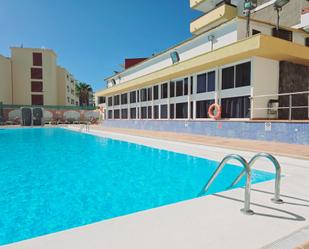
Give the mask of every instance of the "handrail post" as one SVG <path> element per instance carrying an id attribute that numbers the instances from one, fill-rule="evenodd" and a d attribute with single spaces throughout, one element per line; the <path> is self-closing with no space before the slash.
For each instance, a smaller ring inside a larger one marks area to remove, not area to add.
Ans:
<path id="1" fill-rule="evenodd" d="M 245 159 L 239 155 L 233 154 L 226 156 L 221 162 L 213 174 L 210 179 L 203 188 L 199 194 L 199 196 L 206 192 L 214 181 L 215 179 L 229 160 L 233 159 L 241 163 L 244 168 L 244 172 L 246 173 L 246 180 L 245 193 L 244 208 L 240 211 L 247 215 L 253 215 L 254 213 L 250 208 L 251 187 L 251 170 L 249 165 Z"/>
<path id="2" fill-rule="evenodd" d="M 276 175 L 275 182 L 275 186 L 274 197 L 270 200 L 273 202 L 277 204 L 279 204 L 283 203 L 283 201 L 280 197 L 281 176 L 281 167 L 279 163 L 275 157 L 268 153 L 258 153 L 260 154 L 256 154 L 249 162 L 249 166 L 251 170 L 253 166 L 257 159 L 262 158 L 266 158 L 272 162 L 275 168 Z M 244 175 L 245 173 L 244 169 L 240 174 L 234 181 L 230 187 L 232 187 L 236 185 L 241 179 Z"/>

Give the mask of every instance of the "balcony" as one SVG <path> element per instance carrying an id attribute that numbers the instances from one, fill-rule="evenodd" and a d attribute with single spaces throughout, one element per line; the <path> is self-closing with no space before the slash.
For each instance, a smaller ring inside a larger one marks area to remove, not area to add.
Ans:
<path id="1" fill-rule="evenodd" d="M 211 10 L 216 8 L 220 3 L 225 2 L 229 2 L 232 0 L 225 1 L 227 0 L 190 0 L 190 8 L 196 10 L 201 11 L 205 13 L 211 11 Z"/>
<path id="2" fill-rule="evenodd" d="M 205 14 L 192 22 L 191 21 L 190 28 L 190 32 L 197 35 L 203 32 L 211 29 L 236 17 L 237 13 L 237 8 L 234 6 L 226 4 L 224 4 Z"/>

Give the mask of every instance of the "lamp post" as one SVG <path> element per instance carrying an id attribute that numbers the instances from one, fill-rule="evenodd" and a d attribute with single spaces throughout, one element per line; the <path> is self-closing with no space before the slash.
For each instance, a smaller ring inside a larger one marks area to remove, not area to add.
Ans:
<path id="1" fill-rule="evenodd" d="M 250 23 L 251 11 L 256 8 L 257 5 L 256 0 L 245 0 L 244 5 L 244 10 L 243 12 L 244 14 L 247 18 L 247 31 L 246 36 L 249 37 L 250 35 Z"/>
<path id="2" fill-rule="evenodd" d="M 280 11 L 282 10 L 283 6 L 284 6 L 288 3 L 289 3 L 290 0 L 276 0 L 274 4 L 274 7 L 277 13 L 277 20 L 276 27 L 277 37 L 279 32 L 280 18 Z"/>

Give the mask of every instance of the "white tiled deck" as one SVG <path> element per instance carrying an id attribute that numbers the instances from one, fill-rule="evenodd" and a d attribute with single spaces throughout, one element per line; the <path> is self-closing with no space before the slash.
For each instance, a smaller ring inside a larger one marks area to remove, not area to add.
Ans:
<path id="1" fill-rule="evenodd" d="M 304 227 L 309 225 L 309 161 L 282 157 L 277 157 L 283 168 L 283 174 L 281 191 L 284 204 L 274 204 L 270 201 L 274 188 L 274 181 L 262 183 L 253 186 L 251 205 L 256 214 L 252 216 L 245 216 L 239 211 L 243 205 L 244 189 L 238 189 L 149 210 L 57 233 L 2 247 L 9 249 L 48 249 L 52 248 L 63 249 L 122 249 L 126 248 L 135 249 L 187 249 L 191 248 L 198 249 L 217 249 L 255 249 L 264 247 Z M 254 153 L 197 145 L 174 142 L 101 131 L 90 131 L 91 134 L 123 140 L 202 157 L 207 157 L 208 159 L 221 160 L 226 154 L 237 153 L 250 160 Z M 266 161 L 260 160 L 256 168 L 268 171 L 273 171 L 272 165 Z M 295 246 L 303 241 L 295 241 Z"/>

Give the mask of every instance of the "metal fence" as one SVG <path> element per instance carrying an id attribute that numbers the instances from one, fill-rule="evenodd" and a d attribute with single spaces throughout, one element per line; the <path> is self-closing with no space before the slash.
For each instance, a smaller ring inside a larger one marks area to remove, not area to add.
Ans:
<path id="1" fill-rule="evenodd" d="M 304 91 L 300 92 L 293 92 L 276 94 L 260 95 L 251 97 L 251 109 L 250 107 L 252 117 L 261 117 L 265 114 L 265 118 L 283 119 L 294 120 L 304 120 L 309 119 L 309 91 Z"/>

